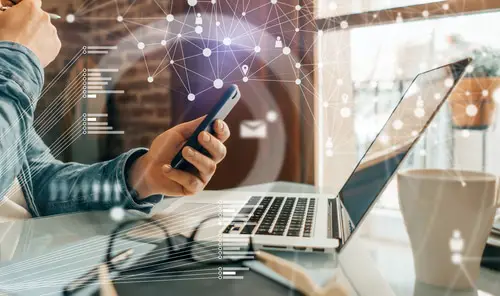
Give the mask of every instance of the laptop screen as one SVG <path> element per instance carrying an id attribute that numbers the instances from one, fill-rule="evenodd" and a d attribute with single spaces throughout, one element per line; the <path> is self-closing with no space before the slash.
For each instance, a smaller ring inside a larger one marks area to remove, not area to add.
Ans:
<path id="1" fill-rule="evenodd" d="M 411 149 L 418 140 L 465 72 L 466 67 L 470 62 L 470 58 L 420 74 L 415 79 L 406 92 L 384 126 L 379 134 L 372 143 L 354 171 L 340 191 L 339 196 L 344 208 L 347 212 L 351 222 L 348 230 L 343 232 L 348 236 L 360 223 L 365 215 L 374 203 Z"/>

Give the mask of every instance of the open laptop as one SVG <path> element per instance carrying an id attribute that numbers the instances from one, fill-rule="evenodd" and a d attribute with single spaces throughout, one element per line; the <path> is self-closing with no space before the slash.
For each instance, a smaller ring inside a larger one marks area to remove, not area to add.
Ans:
<path id="1" fill-rule="evenodd" d="M 337 196 L 297 193 L 293 194 L 275 193 L 253 194 L 235 191 L 223 195 L 186 197 L 173 204 L 171 210 L 177 212 L 184 205 L 191 205 L 190 211 L 201 215 L 201 204 L 231 204 L 234 208 L 226 213 L 233 212 L 227 224 L 218 227 L 220 232 L 233 236 L 251 236 L 255 247 L 261 249 L 290 250 L 312 252 L 333 252 L 344 247 L 349 238 L 360 225 L 400 165 L 427 128 L 463 75 L 472 59 L 466 59 L 419 74 L 414 80 L 385 124 L 342 188 Z"/>

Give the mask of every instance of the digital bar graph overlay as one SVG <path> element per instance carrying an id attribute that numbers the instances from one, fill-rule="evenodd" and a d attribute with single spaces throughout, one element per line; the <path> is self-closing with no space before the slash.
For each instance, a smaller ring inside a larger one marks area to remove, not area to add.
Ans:
<path id="1" fill-rule="evenodd" d="M 231 223 L 234 219 L 248 219 L 248 217 L 238 211 L 245 206 L 245 202 L 231 201 L 219 201 L 219 225 L 222 226 L 222 230 L 219 236 L 219 255 L 225 260 L 239 260 L 243 259 L 247 260 L 251 260 L 255 259 L 255 254 L 253 250 L 249 249 L 250 243 L 250 235 L 236 234 L 229 234 L 224 232 L 225 227 Z M 219 279 L 230 280 L 240 280 L 244 279 L 243 273 L 249 270 L 249 268 L 243 267 L 224 267 L 219 267 Z"/>
<path id="2" fill-rule="evenodd" d="M 98 99 L 102 95 L 105 100 L 109 94 L 124 94 L 125 90 L 117 90 L 113 89 L 114 84 L 112 74 L 119 72 L 119 69 L 84 68 L 83 99 L 92 100 Z M 126 133 L 123 131 L 115 130 L 108 122 L 108 113 L 83 113 L 83 135 L 98 135 L 102 134 L 113 135 L 122 135 Z M 110 51 L 119 49 L 115 46 L 84 46 L 83 51 L 84 55 L 104 55 L 109 54 Z"/>
<path id="3" fill-rule="evenodd" d="M 83 115 L 83 135 L 109 134 L 113 134 L 122 135 L 126 132 L 122 131 L 116 131 L 113 127 L 108 125 L 108 114 L 104 113 L 101 114 L 85 113 Z"/>

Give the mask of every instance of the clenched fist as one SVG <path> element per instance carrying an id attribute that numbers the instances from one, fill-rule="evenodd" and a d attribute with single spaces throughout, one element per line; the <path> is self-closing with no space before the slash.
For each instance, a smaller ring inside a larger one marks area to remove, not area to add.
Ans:
<path id="1" fill-rule="evenodd" d="M 61 43 L 58 36 L 56 28 L 52 24 L 49 15 L 41 9 L 41 0 L 24 0 L 7 11 L 0 12 L 0 41 L 11 41 L 22 45 L 30 49 L 39 59 L 43 67 L 49 65 L 57 56 L 61 48 Z M 2 0 L 2 5 L 9 6 L 20 1 Z"/>

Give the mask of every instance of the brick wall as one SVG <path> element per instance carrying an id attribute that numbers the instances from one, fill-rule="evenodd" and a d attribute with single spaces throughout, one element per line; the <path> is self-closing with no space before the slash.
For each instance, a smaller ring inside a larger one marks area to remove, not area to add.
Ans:
<path id="1" fill-rule="evenodd" d="M 110 113 L 109 121 L 117 129 L 125 131 L 125 135 L 102 137 L 100 143 L 102 153 L 100 160 L 111 158 L 127 150 L 138 147 L 148 147 L 155 136 L 169 128 L 171 124 L 170 73 L 165 71 L 155 78 L 155 82 L 151 84 L 147 83 L 148 74 L 144 61 L 140 59 L 135 65 L 127 70 L 116 85 L 116 89 L 125 89 L 126 93 L 110 97 L 107 104 L 110 110 L 102 110 Z M 63 48 L 59 57 L 46 71 L 46 81 L 50 82 L 71 58 L 85 45 L 115 45 L 122 39 L 130 35 L 128 29 L 132 32 L 141 26 L 126 21 L 122 23 L 117 21 L 117 7 L 121 14 L 126 12 L 125 19 L 130 18 L 137 22 L 139 18 L 164 18 L 170 0 L 155 1 L 162 6 L 161 8 L 152 0 L 143 0 L 134 2 L 129 0 L 117 0 L 117 6 L 113 0 L 105 3 L 86 5 L 93 1 L 85 0 L 66 1 L 54 0 L 45 0 L 43 6 L 45 10 L 59 14 L 64 18 L 69 14 L 78 11 L 74 22 L 68 24 L 65 20 L 54 22 L 58 28 L 59 34 L 63 44 Z M 38 110 L 42 110 L 64 87 L 67 78 L 60 81 L 46 97 L 41 100 Z M 156 69 L 163 59 L 164 53 L 154 53 L 147 56 L 148 65 L 149 69 Z M 49 142 L 58 137 L 66 126 L 62 121 L 45 140 Z M 122 52 L 119 57 L 123 60 L 127 59 L 127 52 Z M 71 161 L 72 156 L 67 153 L 64 158 Z M 151 20 L 142 20 L 141 24 L 147 24 Z"/>

